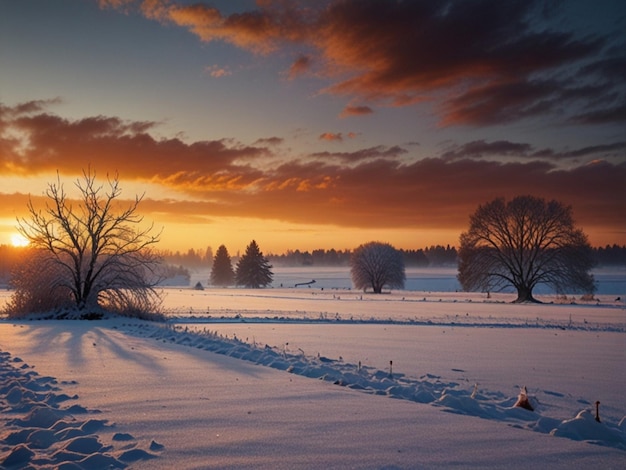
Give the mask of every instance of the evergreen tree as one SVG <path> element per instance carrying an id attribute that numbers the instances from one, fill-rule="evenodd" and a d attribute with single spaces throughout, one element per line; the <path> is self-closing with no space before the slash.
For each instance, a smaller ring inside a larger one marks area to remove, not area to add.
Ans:
<path id="1" fill-rule="evenodd" d="M 213 260 L 213 262 L 210 277 L 210 284 L 216 286 L 226 286 L 234 284 L 235 274 L 232 265 L 230 256 L 225 245 L 220 245 Z"/>
<path id="2" fill-rule="evenodd" d="M 267 259 L 263 255 L 254 239 L 247 247 L 245 253 L 240 259 L 237 264 L 236 275 L 236 284 L 251 288 L 255 288 L 264 287 L 272 283 L 273 275 L 271 270 L 272 266 Z"/>
<path id="3" fill-rule="evenodd" d="M 206 250 L 205 255 L 203 261 L 204 262 L 209 266 L 207 267 L 212 267 L 213 263 L 214 256 L 212 247 L 208 246 Z"/>

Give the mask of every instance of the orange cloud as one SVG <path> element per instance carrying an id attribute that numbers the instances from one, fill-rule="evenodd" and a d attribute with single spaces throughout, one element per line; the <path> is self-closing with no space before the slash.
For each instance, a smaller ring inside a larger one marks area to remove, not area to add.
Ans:
<path id="1" fill-rule="evenodd" d="M 336 133 L 326 132 L 322 134 L 319 137 L 320 140 L 333 141 L 339 142 L 343 141 L 343 138 L 342 133 Z"/>
<path id="2" fill-rule="evenodd" d="M 211 65 L 213 66 L 209 66 L 205 67 L 205 71 L 211 76 L 215 78 L 220 78 L 232 75 L 232 73 L 228 67 L 221 67 L 217 65 Z"/>
<path id="3" fill-rule="evenodd" d="M 300 56 L 291 66 L 288 72 L 288 79 L 293 80 L 299 76 L 303 75 L 310 69 L 311 65 L 311 58 L 308 56 Z"/>
<path id="4" fill-rule="evenodd" d="M 340 133 L 324 132 L 319 137 L 320 140 L 324 140 L 332 142 L 342 142 L 344 138 L 343 133 L 339 132 Z M 350 139 L 355 139 L 360 134 L 356 132 L 347 132 L 346 137 Z"/>
<path id="5" fill-rule="evenodd" d="M 303 34 L 301 19 L 295 7 L 286 2 L 277 6 L 270 2 L 256 10 L 238 13 L 227 16 L 222 15 L 218 8 L 198 3 L 189 5 L 162 0 L 144 0 L 141 4 L 140 9 L 146 17 L 165 23 L 171 23 L 188 29 L 203 41 L 208 42 L 216 40 L 222 40 L 256 53 L 267 54 L 277 49 L 283 41 L 299 41 Z"/>
<path id="6" fill-rule="evenodd" d="M 148 132 L 157 126 L 156 122 L 144 121 L 127 122 L 116 117 L 92 117 L 71 121 L 52 114 L 23 112 L 19 105 L 12 108 L 2 107 L 3 114 L 12 117 L 0 121 L 0 175 L 14 172 L 36 174 L 59 170 L 64 173 L 76 174 L 88 164 L 103 171 L 124 171 L 128 177 L 148 179 L 172 179 L 192 185 L 198 182 L 198 174 L 211 176 L 211 183 L 235 180 L 249 184 L 259 178 L 259 172 L 248 165 L 248 161 L 271 156 L 272 152 L 265 146 L 251 146 L 228 140 L 202 141 L 188 144 L 176 138 L 156 140 Z"/>
<path id="7" fill-rule="evenodd" d="M 89 163 L 99 174 L 118 171 L 122 180 L 150 182 L 167 189 L 169 200 L 159 200 L 159 194 L 147 193 L 144 208 L 165 217 L 202 223 L 216 217 L 237 217 L 283 221 L 300 224 L 329 224 L 341 227 L 379 228 L 448 229 L 463 230 L 476 206 L 497 197 L 529 194 L 556 199 L 573 206 L 576 219 L 587 231 L 598 227 L 615 232 L 616 242 L 624 243 L 626 202 L 626 164 L 623 158 L 606 159 L 607 154 L 622 156 L 626 145 L 622 142 L 559 152 L 548 149 L 537 150 L 524 143 L 474 141 L 447 149 L 439 156 L 421 159 L 400 146 L 380 146 L 350 152 L 312 153 L 282 163 L 267 145 L 283 143 L 279 137 L 260 139 L 253 146 L 230 140 L 203 141 L 187 143 L 177 139 L 155 139 L 149 134 L 158 124 L 103 116 L 71 120 L 43 112 L 37 107 L 19 105 L 11 108 L 4 107 L 0 127 L 0 177 L 23 174 L 52 176 L 57 169 L 63 175 L 76 175 Z M 25 207 L 25 196 L 0 194 L 0 217 L 15 217 L 15 207 Z M 554 162 L 563 158 L 582 163 L 569 169 L 559 169 Z M 6 138 L 8 129 L 18 129 L 18 135 L 29 139 L 25 147 L 16 136 Z M 488 158 L 499 154 L 519 158 L 506 161 Z M 531 157 L 536 153 L 543 153 L 547 158 Z"/>
<path id="8" fill-rule="evenodd" d="M 136 0 L 98 0 L 98 3 L 101 8 L 115 8 L 113 9 L 123 10 L 128 8 L 132 5 L 136 3 Z"/>
<path id="9" fill-rule="evenodd" d="M 374 112 L 369 106 L 346 106 L 340 115 L 340 117 L 359 116 L 371 114 Z"/>

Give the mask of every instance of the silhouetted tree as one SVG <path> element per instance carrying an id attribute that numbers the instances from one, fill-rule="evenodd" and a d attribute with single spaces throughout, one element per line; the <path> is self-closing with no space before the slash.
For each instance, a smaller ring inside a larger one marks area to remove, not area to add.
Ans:
<path id="1" fill-rule="evenodd" d="M 428 265 L 432 267 L 437 266 L 453 265 L 457 266 L 457 253 L 455 248 L 448 245 L 445 247 L 438 245 L 436 246 L 431 246 L 424 250 L 424 254 L 428 261 Z"/>
<path id="2" fill-rule="evenodd" d="M 77 201 L 70 201 L 59 178 L 55 184 L 49 184 L 46 193 L 48 201 L 44 210 L 37 210 L 30 200 L 28 204 L 29 217 L 18 220 L 18 231 L 28 239 L 35 253 L 36 265 L 44 272 L 55 273 L 45 279 L 52 284 L 46 286 L 49 292 L 55 292 L 60 303 L 64 305 L 69 295 L 79 316 L 92 316 L 100 307 L 126 314 L 139 315 L 157 307 L 160 299 L 154 288 L 159 280 L 160 258 L 150 247 L 158 241 L 158 236 L 151 235 L 152 227 L 138 228 L 143 219 L 137 215 L 137 208 L 143 197 L 138 197 L 125 208 L 119 208 L 118 201 L 121 191 L 117 177 L 108 181 L 108 189 L 96 184 L 95 173 L 83 171 L 83 178 L 76 181 L 79 197 Z M 20 289 L 34 289 L 32 293 L 41 292 L 39 288 L 20 279 L 18 274 L 14 281 L 17 296 L 24 294 Z M 25 270 L 31 281 L 37 278 L 32 266 Z"/>
<path id="3" fill-rule="evenodd" d="M 210 277 L 210 284 L 217 286 L 226 286 L 233 285 L 235 280 L 235 273 L 232 266 L 231 258 L 225 245 L 220 245 L 214 257 Z"/>
<path id="4" fill-rule="evenodd" d="M 417 250 L 399 250 L 402 255 L 404 260 L 405 266 L 425 267 L 429 265 L 429 261 L 424 252 L 424 250 L 421 249 Z"/>
<path id="5" fill-rule="evenodd" d="M 405 267 L 402 254 L 388 243 L 375 242 L 371 242 L 360 246 L 353 251 L 351 259 L 351 274 L 353 283 L 356 289 L 366 289 L 370 286 L 375 293 L 381 293 L 383 287 L 404 289 L 405 273 Z"/>
<path id="6" fill-rule="evenodd" d="M 289 250 L 285 253 L 280 255 L 275 255 L 269 254 L 267 257 L 273 264 L 285 266 L 345 266 L 349 265 L 350 254 L 350 250 L 340 251 L 333 249 L 327 251 L 323 249 L 316 249 L 311 253 L 307 251 L 303 252 L 299 250 Z"/>
<path id="7" fill-rule="evenodd" d="M 209 266 L 207 267 L 212 267 L 213 262 L 214 258 L 213 250 L 211 246 L 208 246 L 206 250 L 205 255 L 203 261 Z"/>
<path id="8" fill-rule="evenodd" d="M 480 206 L 470 218 L 470 229 L 461 235 L 460 239 L 458 280 L 465 291 L 476 290 L 490 291 L 512 286 L 517 290 L 517 302 L 535 301 L 532 290 L 539 284 L 552 285 L 558 293 L 564 293 L 568 289 L 585 293 L 595 292 L 594 278 L 590 273 L 593 263 L 592 250 L 583 231 L 574 227 L 571 209 L 554 200 L 547 202 L 543 199 L 531 196 L 518 196 L 507 203 L 502 197 Z"/>
<path id="9" fill-rule="evenodd" d="M 606 266 L 626 266 L 626 246 L 619 246 L 616 244 L 608 245 L 594 249 L 594 258 L 599 265 Z"/>
<path id="10" fill-rule="evenodd" d="M 247 246 L 245 254 L 238 260 L 236 271 L 236 284 L 251 288 L 255 288 L 264 287 L 271 284 L 273 278 L 272 267 L 267 259 L 263 255 L 258 246 L 256 241 L 252 240 L 252 242 Z"/>

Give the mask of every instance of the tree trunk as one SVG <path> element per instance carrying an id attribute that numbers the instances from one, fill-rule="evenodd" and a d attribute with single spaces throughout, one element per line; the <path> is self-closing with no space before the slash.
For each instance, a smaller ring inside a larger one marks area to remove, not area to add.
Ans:
<path id="1" fill-rule="evenodd" d="M 517 290 L 518 296 L 514 303 L 526 303 L 524 302 L 541 303 L 533 297 L 532 292 L 532 288 L 525 286 L 520 286 L 516 286 Z"/>

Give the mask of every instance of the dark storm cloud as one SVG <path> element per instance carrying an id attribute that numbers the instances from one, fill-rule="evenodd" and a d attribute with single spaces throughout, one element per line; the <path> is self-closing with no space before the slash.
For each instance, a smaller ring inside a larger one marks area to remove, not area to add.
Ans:
<path id="1" fill-rule="evenodd" d="M 482 140 L 478 140 L 459 145 L 455 145 L 441 154 L 441 158 L 448 161 L 463 159 L 491 158 L 501 160 L 506 157 L 557 161 L 562 160 L 574 160 L 587 162 L 602 159 L 610 159 L 626 161 L 626 142 L 617 142 L 591 146 L 575 149 L 558 151 L 548 148 L 536 149 L 529 144 L 504 141 L 489 142 Z"/>
<path id="2" fill-rule="evenodd" d="M 345 107 L 341 117 L 371 113 L 370 103 L 380 103 L 386 106 L 405 106 L 428 101 L 435 101 L 441 125 L 490 125 L 547 115 L 586 124 L 622 121 L 626 93 L 623 79 L 624 39 L 601 31 L 591 34 L 557 23 L 558 15 L 569 8 L 569 2 L 546 2 L 539 0 L 464 0 L 460 1 L 438 0 L 391 1 L 385 0 L 341 0 L 313 2 L 262 1 L 255 9 L 225 15 L 217 7 L 200 3 L 191 5 L 163 0 L 135 1 L 148 18 L 189 29 L 203 41 L 224 41 L 257 54 L 269 54 L 287 46 L 298 45 L 310 51 L 295 58 L 288 74 L 293 79 L 308 70 L 313 62 L 320 63 L 318 73 L 331 81 L 325 92 L 360 100 L 363 105 Z M 130 1 L 110 0 L 111 6 L 129 7 Z M 589 86 L 602 79 L 602 87 Z"/>
<path id="3" fill-rule="evenodd" d="M 486 142 L 482 140 L 470 142 L 460 146 L 455 147 L 454 150 L 449 150 L 443 153 L 441 157 L 446 160 L 453 160 L 467 158 L 479 158 L 487 156 L 492 156 L 499 157 L 512 155 L 517 156 L 523 156 L 528 154 L 532 147 L 528 144 L 522 143 L 515 143 L 506 141 Z"/>
<path id="4" fill-rule="evenodd" d="M 399 146 L 386 147 L 384 146 L 377 146 L 350 152 L 316 152 L 309 155 L 312 157 L 325 159 L 334 158 L 346 163 L 362 161 L 363 160 L 396 158 L 408 152 Z"/>

